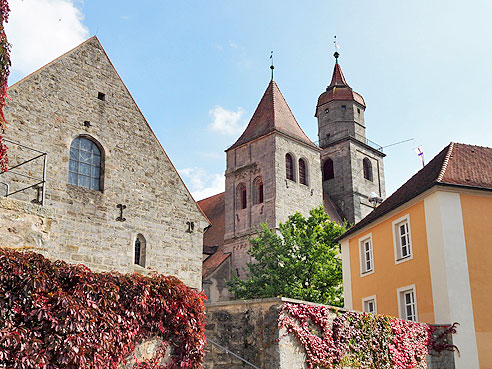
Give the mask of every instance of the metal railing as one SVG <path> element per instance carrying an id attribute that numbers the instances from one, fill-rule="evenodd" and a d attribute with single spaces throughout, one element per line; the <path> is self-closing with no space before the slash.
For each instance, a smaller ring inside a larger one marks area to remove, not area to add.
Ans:
<path id="1" fill-rule="evenodd" d="M 383 153 L 383 147 L 375 142 L 368 139 L 364 136 L 347 130 L 343 130 L 334 134 L 328 135 L 327 137 L 320 140 L 316 143 L 319 147 L 324 148 L 330 144 L 337 141 L 347 137 L 350 137 L 371 147 Z"/>
<path id="2" fill-rule="evenodd" d="M 38 189 L 37 199 L 33 201 L 44 206 L 45 202 L 46 168 L 47 170 L 47 153 L 33 148 L 8 139 L 3 138 L 3 141 L 15 145 L 20 148 L 26 149 L 33 152 L 33 156 L 19 163 L 7 168 L 7 170 L 0 173 L 1 178 L 0 184 L 4 185 L 6 190 L 5 193 L 5 197 L 9 197 L 20 192 L 22 192 L 32 188 Z M 20 169 L 28 163 L 34 162 L 37 160 L 42 160 L 42 177 L 38 177 L 28 174 L 20 172 L 18 169 Z M 17 189 L 13 192 L 10 192 L 11 184 L 5 179 L 8 174 L 11 174 L 22 177 L 27 179 L 27 185 L 19 189 Z"/>
<path id="3" fill-rule="evenodd" d="M 223 346 L 209 339 L 206 340 L 211 343 L 227 353 L 235 357 L 243 362 L 248 365 L 256 369 L 262 369 L 257 366 L 243 358 L 242 357 Z"/>

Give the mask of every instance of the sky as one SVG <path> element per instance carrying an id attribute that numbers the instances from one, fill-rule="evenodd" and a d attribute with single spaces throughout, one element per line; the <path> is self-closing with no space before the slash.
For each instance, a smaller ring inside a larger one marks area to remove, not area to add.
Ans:
<path id="1" fill-rule="evenodd" d="M 365 116 L 367 138 L 384 147 L 407 139 L 404 143 L 383 148 L 386 155 L 384 162 L 387 195 L 392 193 L 422 167 L 413 148 L 422 145 L 426 163 L 451 141 L 492 147 L 491 109 L 492 105 L 492 26 L 492 2 L 488 0 L 455 1 L 451 0 L 296 1 L 292 0 L 204 1 L 185 1 L 67 0 L 10 0 L 11 12 L 6 31 L 12 46 L 12 63 L 10 85 L 93 35 L 97 36 L 169 156 L 196 200 L 221 192 L 224 188 L 225 149 L 236 141 L 251 117 L 270 79 L 270 52 L 274 51 L 275 79 L 301 127 L 313 141 L 317 141 L 317 123 L 314 113 L 318 97 L 330 82 L 334 64 L 334 35 L 340 45 L 340 64 L 349 85 L 364 97 L 367 106 Z"/>

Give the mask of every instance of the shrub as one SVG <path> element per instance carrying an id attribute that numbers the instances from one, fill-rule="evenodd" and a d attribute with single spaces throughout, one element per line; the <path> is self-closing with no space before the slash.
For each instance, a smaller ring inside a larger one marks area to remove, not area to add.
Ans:
<path id="1" fill-rule="evenodd" d="M 203 295 L 186 286 L 176 278 L 155 274 L 144 276 L 138 274 L 126 275 L 114 272 L 108 273 L 96 273 L 82 265 L 71 265 L 61 261 L 52 262 L 39 254 L 0 249 L 0 366 L 11 368 L 81 369 L 88 368 L 99 369 L 118 368 L 132 352 L 139 342 L 152 337 L 159 337 L 164 346 L 170 345 L 171 357 L 165 369 L 182 368 L 201 368 L 205 345 Z M 143 368 L 164 368 L 154 361 L 134 364 Z M 164 349 L 159 355 L 164 356 Z"/>

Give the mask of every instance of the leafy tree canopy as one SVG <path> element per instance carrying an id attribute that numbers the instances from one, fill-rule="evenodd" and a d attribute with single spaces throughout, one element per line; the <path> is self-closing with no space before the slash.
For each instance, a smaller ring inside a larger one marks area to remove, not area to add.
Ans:
<path id="1" fill-rule="evenodd" d="M 280 223 L 279 232 L 271 231 L 266 224 L 262 224 L 256 237 L 249 240 L 252 245 L 248 251 L 255 261 L 247 264 L 247 279 L 243 280 L 235 276 L 227 283 L 235 298 L 242 299 L 275 297 L 280 296 L 339 306 L 343 306 L 342 287 L 342 269 L 339 245 L 333 240 L 346 231 L 346 224 L 341 225 L 330 220 L 328 215 L 321 206 L 310 211 L 309 217 L 305 218 L 299 212 L 293 215 L 284 223 Z"/>

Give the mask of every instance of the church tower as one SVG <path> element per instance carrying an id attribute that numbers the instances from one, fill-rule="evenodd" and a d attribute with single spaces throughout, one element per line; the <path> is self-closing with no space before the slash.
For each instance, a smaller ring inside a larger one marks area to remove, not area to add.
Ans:
<path id="1" fill-rule="evenodd" d="M 322 205 L 322 188 L 320 168 L 320 150 L 305 134 L 300 127 L 280 91 L 273 78 L 268 85 L 264 94 L 246 129 L 236 142 L 226 150 L 227 160 L 225 194 L 225 219 L 224 252 L 230 252 L 232 269 L 241 276 L 246 265 L 251 259 L 246 252 L 250 245 L 247 238 L 252 236 L 259 225 L 266 222 L 270 228 L 276 228 L 298 210 L 306 216 L 312 208 Z"/>
<path id="2" fill-rule="evenodd" d="M 363 97 L 352 89 L 346 81 L 338 61 L 339 55 L 336 51 L 334 55 L 336 60 L 331 81 L 325 92 L 319 96 L 315 115 L 318 120 L 319 145 L 322 149 L 321 156 L 321 162 L 323 186 L 323 194 L 325 207 L 334 205 L 340 214 L 351 223 L 355 223 L 363 218 L 373 210 L 373 205 L 368 202 L 369 195 L 373 192 L 380 197 L 385 198 L 385 187 L 383 162 L 384 154 L 381 147 L 366 138 L 364 112 L 366 107 Z"/>

